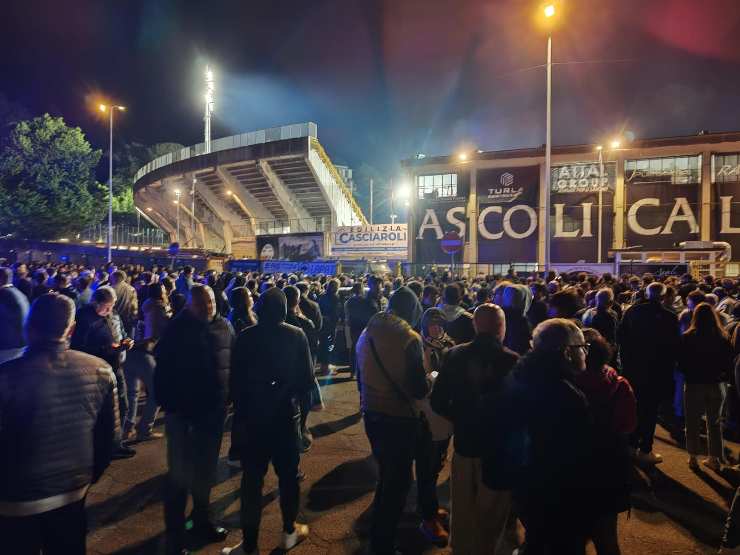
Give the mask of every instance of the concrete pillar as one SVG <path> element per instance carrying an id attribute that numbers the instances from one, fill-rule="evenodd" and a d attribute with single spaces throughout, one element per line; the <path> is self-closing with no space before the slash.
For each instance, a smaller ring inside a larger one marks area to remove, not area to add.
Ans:
<path id="1" fill-rule="evenodd" d="M 545 260 L 545 253 L 546 229 L 545 222 L 549 214 L 546 214 L 545 199 L 549 192 L 546 188 L 547 181 L 545 177 L 546 167 L 544 161 L 539 164 L 540 168 L 539 175 L 539 188 L 540 190 L 538 212 L 538 232 L 537 255 L 537 261 L 540 270 L 544 270 Z"/>
<path id="2" fill-rule="evenodd" d="M 701 180 L 699 199 L 700 197 L 700 241 L 711 241 L 711 157 L 711 151 L 704 151 L 702 155 Z"/>
<path id="3" fill-rule="evenodd" d="M 473 166 L 470 170 L 470 189 L 467 209 L 466 212 L 469 215 L 468 220 L 467 232 L 468 236 L 467 247 L 463 252 L 463 259 L 459 262 L 467 262 L 471 264 L 470 276 L 474 277 L 478 272 L 478 224 L 477 177 L 477 167 Z"/>
<path id="4" fill-rule="evenodd" d="M 625 198 L 626 200 L 625 189 L 624 161 L 622 153 L 618 151 L 616 155 L 616 176 L 614 200 L 614 225 L 613 248 L 624 248 L 625 244 Z"/>

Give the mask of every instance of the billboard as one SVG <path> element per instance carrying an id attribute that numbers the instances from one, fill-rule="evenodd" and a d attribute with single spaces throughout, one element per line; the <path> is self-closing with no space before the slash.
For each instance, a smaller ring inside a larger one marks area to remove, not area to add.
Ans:
<path id="1" fill-rule="evenodd" d="M 347 227 L 340 227 L 332 233 L 331 248 L 331 255 L 340 258 L 371 258 L 394 259 L 406 259 L 408 255 L 408 233 L 407 224 L 381 224 L 377 225 L 366 225 Z"/>
<path id="2" fill-rule="evenodd" d="M 738 260 L 740 253 L 740 153 L 713 154 L 712 163 L 711 210 L 712 214 L 710 225 L 710 236 L 712 240 L 728 242 L 732 246 L 733 260 Z"/>
<path id="3" fill-rule="evenodd" d="M 625 196 L 626 200 L 625 241 L 627 247 L 640 245 L 645 249 L 670 248 L 683 241 L 699 239 L 698 217 L 699 213 L 699 192 L 701 180 L 701 155 L 689 156 L 671 157 L 625 161 Z"/>
<path id="4" fill-rule="evenodd" d="M 324 254 L 323 241 L 323 233 L 307 233 L 305 234 L 265 235 L 257 235 L 257 255 L 260 260 L 283 260 L 301 262 L 305 262 L 323 258 Z"/>
<path id="5" fill-rule="evenodd" d="M 599 253 L 598 244 L 601 236 L 601 262 L 606 262 L 608 251 L 612 246 L 614 218 L 614 193 L 616 182 L 616 162 L 585 162 L 553 166 L 551 176 L 551 204 L 550 208 L 551 260 L 555 263 L 573 264 L 580 261 L 597 262 Z"/>
<path id="6" fill-rule="evenodd" d="M 540 166 L 521 167 L 478 170 L 476 178 L 476 187 L 478 199 L 478 263 L 537 262 L 539 187 Z"/>

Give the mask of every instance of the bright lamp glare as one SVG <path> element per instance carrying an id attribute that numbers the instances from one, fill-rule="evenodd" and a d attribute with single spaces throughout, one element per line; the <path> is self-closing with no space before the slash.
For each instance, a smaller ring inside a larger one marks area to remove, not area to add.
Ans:
<path id="1" fill-rule="evenodd" d="M 612 149 L 616 149 L 620 147 L 621 146 L 621 142 L 618 140 L 613 140 L 611 143 L 611 147 Z"/>
<path id="2" fill-rule="evenodd" d="M 408 198 L 410 195 L 410 188 L 409 186 L 404 184 L 404 185 L 400 186 L 398 190 L 398 196 L 401 198 Z"/>
<path id="3" fill-rule="evenodd" d="M 105 112 L 107 108 L 107 106 L 103 104 L 101 104 L 100 103 L 99 108 L 101 112 Z"/>
<path id="4" fill-rule="evenodd" d="M 466 153 L 461 153 L 458 155 L 458 159 L 461 161 L 466 161 L 468 157 Z"/>
<path id="5" fill-rule="evenodd" d="M 555 14 L 555 6 L 552 4 L 550 4 L 546 6 L 545 5 L 544 12 L 545 17 L 550 18 L 554 16 Z"/>

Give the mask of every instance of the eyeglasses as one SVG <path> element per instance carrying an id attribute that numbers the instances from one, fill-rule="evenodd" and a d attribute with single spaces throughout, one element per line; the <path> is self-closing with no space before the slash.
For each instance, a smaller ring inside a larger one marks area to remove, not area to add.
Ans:
<path id="1" fill-rule="evenodd" d="M 569 345 L 566 347 L 571 348 L 581 348 L 587 356 L 589 352 L 591 344 L 590 343 L 586 343 L 584 344 L 579 344 Z"/>

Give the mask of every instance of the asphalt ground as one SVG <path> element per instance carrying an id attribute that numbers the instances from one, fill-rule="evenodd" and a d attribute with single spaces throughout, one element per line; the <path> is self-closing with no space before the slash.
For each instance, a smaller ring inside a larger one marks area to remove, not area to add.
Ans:
<path id="1" fill-rule="evenodd" d="M 365 552 L 369 525 L 369 510 L 376 478 L 376 469 L 362 423 L 356 385 L 344 372 L 334 377 L 320 379 L 326 406 L 325 411 L 310 414 L 309 423 L 315 439 L 312 449 L 302 457 L 301 466 L 307 477 L 301 484 L 301 510 L 299 519 L 311 526 L 310 538 L 292 551 L 296 554 L 356 554 Z M 655 450 L 663 454 L 665 461 L 657 467 L 634 470 L 633 510 L 620 516 L 620 541 L 624 555 L 716 554 L 728 508 L 739 480 L 738 474 L 730 469 L 717 473 L 707 469 L 693 473 L 688 467 L 686 454 L 663 428 L 658 428 Z M 165 439 L 136 444 L 137 454 L 133 459 L 114 461 L 102 479 L 90 491 L 87 501 L 89 526 L 88 552 L 94 554 L 164 554 L 164 525 L 162 496 L 166 469 Z M 226 431 L 219 460 L 217 484 L 212 491 L 212 509 L 217 522 L 231 530 L 226 542 L 202 547 L 195 552 L 203 555 L 220 553 L 220 548 L 240 542 L 239 515 L 239 490 L 241 473 L 225 464 L 231 434 Z M 279 508 L 276 476 L 271 469 L 266 477 L 263 498 L 264 508 L 259 546 L 262 553 L 277 552 L 282 525 Z M 399 532 L 399 546 L 405 554 L 449 552 L 426 543 L 418 532 L 415 487 L 412 488 Z M 440 502 L 449 507 L 449 464 L 440 475 Z M 508 540 L 498 553 L 511 554 L 512 545 Z M 727 444 L 737 460 L 738 444 Z"/>

